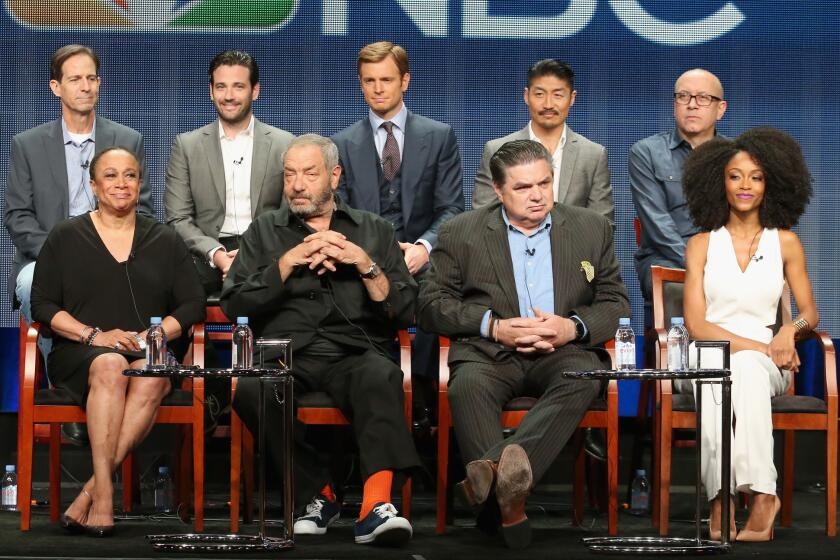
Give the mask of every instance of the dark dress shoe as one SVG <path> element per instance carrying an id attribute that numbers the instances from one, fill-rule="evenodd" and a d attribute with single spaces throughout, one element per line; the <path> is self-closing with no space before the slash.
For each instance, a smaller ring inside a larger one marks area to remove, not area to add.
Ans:
<path id="1" fill-rule="evenodd" d="M 82 423 L 64 423 L 61 430 L 63 438 L 70 444 L 78 446 L 85 446 L 89 445 L 89 439 L 86 424 Z"/>
<path id="2" fill-rule="evenodd" d="M 465 469 L 467 477 L 458 487 L 466 501 L 471 506 L 475 506 L 483 504 L 487 499 L 493 487 L 496 477 L 496 469 L 493 462 L 485 459 L 472 461 L 467 464 Z"/>
<path id="3" fill-rule="evenodd" d="M 114 531 L 114 525 L 110 525 L 106 526 L 85 526 L 85 530 L 86 534 L 90 537 L 99 538 L 109 537 L 113 535 Z"/>
<path id="4" fill-rule="evenodd" d="M 501 522 L 501 515 L 498 503 L 495 499 L 488 499 L 478 510 L 476 517 L 476 528 L 489 536 L 495 536 L 499 533 Z"/>
<path id="5" fill-rule="evenodd" d="M 76 534 L 80 534 L 85 532 L 85 526 L 73 519 L 69 517 L 62 513 L 60 520 L 61 527 L 71 533 Z"/>
<path id="6" fill-rule="evenodd" d="M 607 462 L 607 454 L 606 445 L 600 430 L 595 430 L 591 428 L 584 429 L 584 451 L 591 457 L 598 461 Z"/>
<path id="7" fill-rule="evenodd" d="M 525 502 L 533 485 L 533 474 L 527 454 L 522 447 L 516 444 L 510 444 L 503 449 L 498 465 L 496 481 L 496 496 L 501 516 L 501 532 L 507 546 L 512 549 L 522 549 L 530 544 L 532 535 L 530 523 L 525 513 Z"/>

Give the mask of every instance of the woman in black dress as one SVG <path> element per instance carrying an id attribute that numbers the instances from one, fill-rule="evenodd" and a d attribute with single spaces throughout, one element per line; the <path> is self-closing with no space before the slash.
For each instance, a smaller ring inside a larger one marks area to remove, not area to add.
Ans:
<path id="1" fill-rule="evenodd" d="M 113 472 L 130 451 L 144 439 L 152 427 L 161 400 L 172 388 L 167 378 L 129 378 L 121 374 L 125 368 L 140 368 L 146 364 L 141 346 L 151 316 L 164 317 L 162 325 L 170 341 L 204 318 L 205 297 L 186 246 L 172 229 L 136 212 L 141 172 L 136 156 L 127 149 L 115 147 L 101 151 L 90 163 L 91 186 L 99 205 L 93 212 L 66 220 L 51 230 L 37 261 L 32 291 L 33 317 L 53 331 L 54 345 L 47 362 L 53 383 L 73 395 L 86 410 L 94 474 L 62 517 L 65 528 L 99 536 L 110 534 L 113 528 Z"/>

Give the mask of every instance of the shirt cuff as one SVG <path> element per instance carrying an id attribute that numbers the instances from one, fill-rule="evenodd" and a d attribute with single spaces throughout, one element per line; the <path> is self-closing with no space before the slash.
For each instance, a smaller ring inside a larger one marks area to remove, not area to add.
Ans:
<path id="1" fill-rule="evenodd" d="M 419 239 L 414 243 L 416 244 L 420 244 L 424 246 L 429 254 L 430 254 L 432 250 L 432 246 L 431 245 L 427 240 L 423 239 Z"/>
<path id="2" fill-rule="evenodd" d="M 480 328 L 480 332 L 481 336 L 485 338 L 489 338 L 489 334 L 488 330 L 489 326 L 489 322 L 492 314 L 492 310 L 488 309 L 483 316 Z"/>
<path id="3" fill-rule="evenodd" d="M 214 262 L 213 257 L 217 250 L 225 250 L 224 245 L 219 245 L 215 247 L 207 252 L 207 260 L 208 264 L 211 268 L 215 269 L 217 268 Z"/>

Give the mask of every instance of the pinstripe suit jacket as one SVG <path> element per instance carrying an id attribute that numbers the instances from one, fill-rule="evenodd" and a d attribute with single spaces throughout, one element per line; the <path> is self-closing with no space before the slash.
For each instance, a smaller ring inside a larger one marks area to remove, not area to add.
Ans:
<path id="1" fill-rule="evenodd" d="M 480 326 L 485 313 L 489 308 L 502 319 L 520 316 L 507 233 L 499 202 L 457 216 L 441 227 L 437 244 L 431 255 L 431 271 L 421 288 L 418 307 L 419 323 L 423 329 L 453 338 L 450 362 L 468 361 L 493 362 L 507 349 L 480 336 Z M 627 293 L 620 276 L 620 267 L 613 249 L 612 228 L 607 219 L 591 210 L 557 204 L 552 211 L 551 246 L 554 275 L 554 314 L 566 317 L 576 313 L 583 321 L 589 332 L 589 344 L 594 346 L 611 338 L 614 334 L 620 317 L 630 315 L 630 308 Z M 585 261 L 592 265 L 594 275 L 590 282 L 587 278 Z"/>

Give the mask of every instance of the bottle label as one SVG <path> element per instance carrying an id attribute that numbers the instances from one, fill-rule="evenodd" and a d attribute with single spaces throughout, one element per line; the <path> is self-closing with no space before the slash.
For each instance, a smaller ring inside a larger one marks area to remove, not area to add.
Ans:
<path id="1" fill-rule="evenodd" d="M 631 369 L 635 367 L 635 344 L 632 342 L 622 342 L 616 341 L 615 347 L 616 359 L 616 366 L 620 369 Z"/>
<path id="2" fill-rule="evenodd" d="M 2 507 L 16 507 L 17 503 L 17 485 L 9 485 L 2 488 Z"/>
<path id="3" fill-rule="evenodd" d="M 649 503 L 649 496 L 647 492 L 633 492 L 631 498 L 631 509 L 637 511 L 647 511 Z"/>

